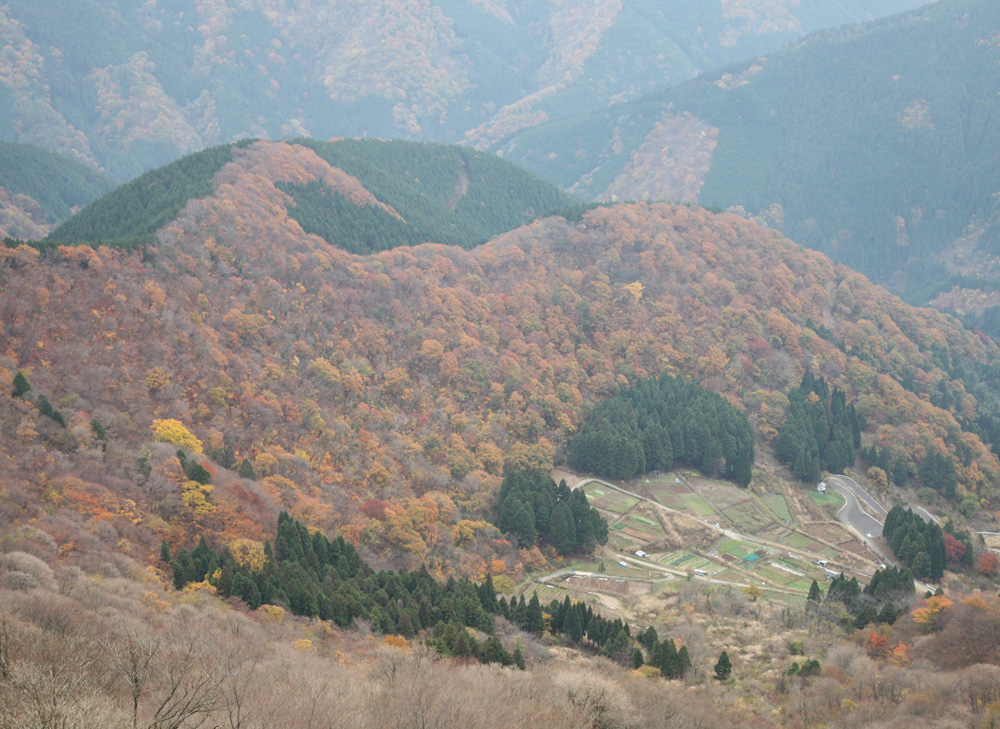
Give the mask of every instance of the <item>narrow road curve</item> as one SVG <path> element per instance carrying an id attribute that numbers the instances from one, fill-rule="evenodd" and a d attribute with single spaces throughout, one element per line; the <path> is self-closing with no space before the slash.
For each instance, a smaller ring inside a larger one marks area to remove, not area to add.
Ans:
<path id="1" fill-rule="evenodd" d="M 867 537 L 874 537 L 881 536 L 883 532 L 883 523 L 870 515 L 864 510 L 861 504 L 861 499 L 884 518 L 888 512 L 855 482 L 847 477 L 834 475 L 827 478 L 826 484 L 845 498 L 845 505 L 838 511 L 837 518 L 843 523 L 852 527 Z"/>

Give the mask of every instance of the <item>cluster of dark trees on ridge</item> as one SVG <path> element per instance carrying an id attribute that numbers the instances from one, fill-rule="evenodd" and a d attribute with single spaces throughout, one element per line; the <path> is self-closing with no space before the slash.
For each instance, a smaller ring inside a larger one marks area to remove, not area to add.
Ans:
<path id="1" fill-rule="evenodd" d="M 512 535 L 521 547 L 534 546 L 538 540 L 553 547 L 558 553 L 564 555 L 574 551 L 590 552 L 599 544 L 604 544 L 608 537 L 608 526 L 597 510 L 591 507 L 583 490 L 570 490 L 564 480 L 557 485 L 545 471 L 509 471 L 504 477 L 497 497 L 495 523 L 502 530 Z"/>
<path id="2" fill-rule="evenodd" d="M 648 378 L 600 403 L 568 445 L 569 464 L 579 470 L 611 478 L 626 479 L 651 471 L 666 470 L 681 465 L 697 468 L 707 475 L 719 475 L 744 487 L 749 484 L 754 456 L 754 434 L 749 419 L 721 396 L 687 380 L 664 374 L 657 378 Z"/>
<path id="3" fill-rule="evenodd" d="M 807 368 L 798 387 L 788 393 L 789 404 L 786 413 L 786 419 L 779 431 L 775 446 L 776 456 L 791 468 L 797 479 L 804 482 L 815 482 L 821 479 L 823 469 L 832 473 L 840 473 L 855 462 L 855 449 L 861 446 L 861 428 L 854 406 L 847 404 L 845 394 L 834 386 L 832 393 L 823 377 L 814 377 Z"/>

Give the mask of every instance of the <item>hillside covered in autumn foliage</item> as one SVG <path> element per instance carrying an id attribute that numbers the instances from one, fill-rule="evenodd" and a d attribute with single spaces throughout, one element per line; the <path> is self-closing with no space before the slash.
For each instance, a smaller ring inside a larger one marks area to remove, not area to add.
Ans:
<path id="1" fill-rule="evenodd" d="M 704 74 L 688 82 L 594 114 L 545 124 L 511 137 L 497 147 L 505 157 L 588 199 L 666 199 L 736 210 L 891 287 L 911 303 L 931 303 L 964 316 L 995 336 L 1000 308 L 995 275 L 998 238 L 996 188 L 1000 127 L 996 124 L 1000 11 L 996 4 L 972 0 L 947 0 L 869 23 L 819 31 L 776 51 Z"/>
<path id="2" fill-rule="evenodd" d="M 464 143 L 483 149 L 515 132 L 548 120 L 592 111 L 690 78 L 701 71 L 769 51 L 813 29 L 860 21 L 915 7 L 921 0 L 843 0 L 835 4 L 786 0 L 728 0 L 713 4 L 686 0 L 667 9 L 654 0 L 565 0 L 545 4 L 530 0 L 414 0 L 347 0 L 334 3 L 315 0 L 78 0 L 70 4 L 51 0 L 7 0 L 0 9 L 0 140 L 35 144 L 101 170 L 119 183 L 200 149 L 246 137 L 380 137 Z"/>
<path id="3" fill-rule="evenodd" d="M 84 245 L 0 248 L 0 426 L 3 518 L 46 531 L 69 553 L 103 541 L 149 559 L 164 540 L 177 547 L 204 533 L 220 544 L 261 537 L 281 511 L 352 541 L 368 559 L 472 576 L 513 573 L 546 557 L 537 548 L 517 549 L 487 520 L 504 469 L 549 468 L 565 459 L 565 445 L 597 404 L 642 379 L 663 373 L 693 378 L 748 414 L 760 446 L 773 445 L 789 403 L 787 395 L 807 368 L 840 390 L 857 411 L 864 446 L 884 450 L 915 486 L 928 453 L 952 462 L 958 499 L 973 494 L 987 512 L 996 509 L 998 463 L 979 418 L 995 415 L 997 346 L 938 312 L 909 307 L 863 277 L 738 216 L 667 204 L 612 205 L 573 216 L 538 219 L 471 250 L 428 243 L 359 257 L 302 230 L 278 181 L 317 179 L 318 160 L 305 146 L 257 142 L 242 149 L 215 174 L 211 196 L 189 200 L 153 243 L 128 250 Z"/>

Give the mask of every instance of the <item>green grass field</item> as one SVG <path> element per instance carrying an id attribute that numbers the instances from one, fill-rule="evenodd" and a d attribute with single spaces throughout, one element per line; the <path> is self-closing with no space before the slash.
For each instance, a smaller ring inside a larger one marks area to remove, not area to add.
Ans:
<path id="1" fill-rule="evenodd" d="M 623 496 L 607 509 L 615 513 L 623 514 L 640 502 L 638 498 L 626 496 Z"/>
<path id="2" fill-rule="evenodd" d="M 703 499 L 700 495 L 693 493 L 680 494 L 680 499 L 683 504 L 683 508 L 697 516 L 705 517 L 715 515 L 717 511 Z"/>
<path id="3" fill-rule="evenodd" d="M 793 548 L 805 548 L 814 541 L 809 536 L 794 532 L 781 539 L 781 543 L 789 546 Z"/>
<path id="4" fill-rule="evenodd" d="M 812 490 L 808 491 L 809 495 L 816 504 L 822 507 L 834 507 L 838 509 L 844 504 L 845 500 L 842 495 L 829 489 L 822 493 Z"/>
<path id="5" fill-rule="evenodd" d="M 726 537 L 714 545 L 712 550 L 718 554 L 728 553 L 734 556 L 741 558 L 754 551 L 757 547 L 732 538 Z"/>
<path id="6" fill-rule="evenodd" d="M 666 554 L 658 557 L 656 561 L 666 567 L 677 570 L 686 571 L 692 571 L 696 569 L 703 569 L 716 566 L 712 562 L 702 557 L 683 550 Z"/>
<path id="7" fill-rule="evenodd" d="M 791 515 L 784 497 L 779 494 L 767 494 L 761 498 L 765 505 L 779 518 L 789 522 L 791 521 Z"/>

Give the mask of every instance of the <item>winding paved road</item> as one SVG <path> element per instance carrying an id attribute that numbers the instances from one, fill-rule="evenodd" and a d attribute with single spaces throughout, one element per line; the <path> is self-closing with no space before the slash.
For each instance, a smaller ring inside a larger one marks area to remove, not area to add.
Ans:
<path id="1" fill-rule="evenodd" d="M 861 500 L 884 519 L 887 512 L 882 506 L 853 480 L 845 476 L 836 475 L 826 478 L 826 485 L 845 497 L 845 504 L 837 514 L 838 519 L 843 523 L 854 528 L 863 535 L 867 537 L 876 537 L 882 535 L 883 523 L 870 515 L 861 505 Z"/>

